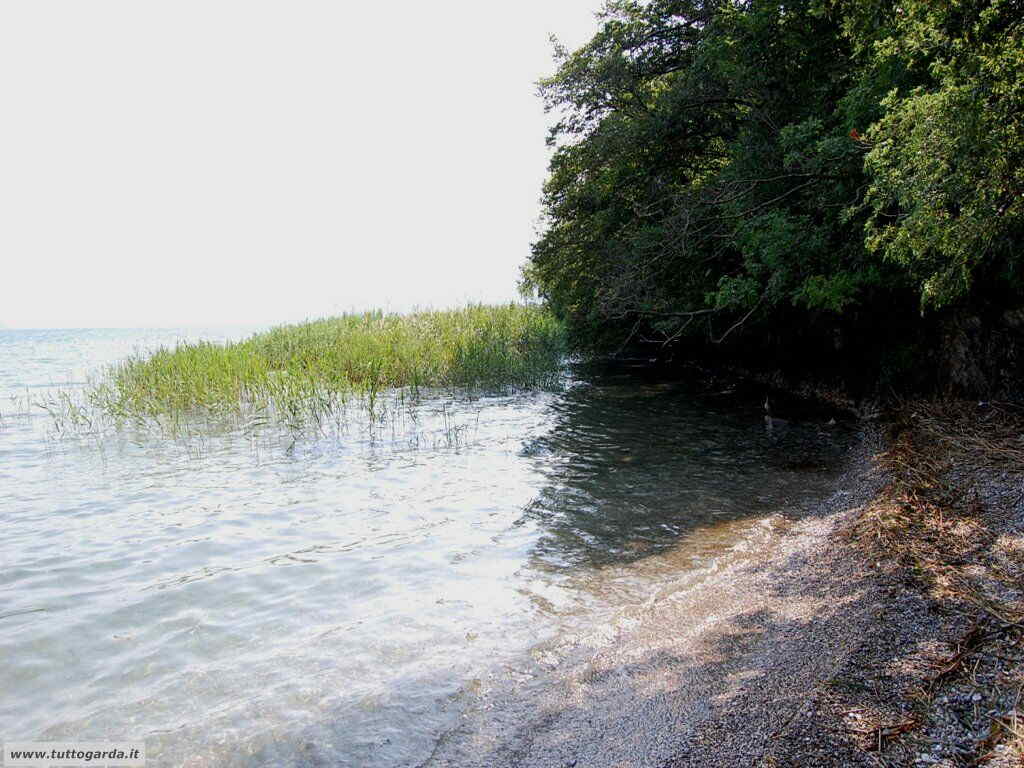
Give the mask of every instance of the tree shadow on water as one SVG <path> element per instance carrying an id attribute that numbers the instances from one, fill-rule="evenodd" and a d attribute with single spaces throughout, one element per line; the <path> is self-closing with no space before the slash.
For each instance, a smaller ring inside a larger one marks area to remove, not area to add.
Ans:
<path id="1" fill-rule="evenodd" d="M 551 406 L 556 412 L 554 428 L 523 448 L 547 482 L 525 510 L 521 522 L 532 522 L 544 532 L 534 554 L 551 567 L 597 566 L 631 561 L 670 549 L 695 529 L 777 513 L 795 516 L 826 491 L 855 438 L 849 426 L 829 423 L 822 415 L 767 431 L 762 404 L 749 394 L 715 398 L 696 387 L 677 383 L 640 383 L 630 378 L 596 379 L 567 393 Z"/>
<path id="2" fill-rule="evenodd" d="M 853 566 L 835 562 L 825 554 L 798 547 L 784 560 L 751 559 L 736 563 L 695 586 L 662 589 L 621 614 L 524 651 L 513 661 L 500 661 L 469 684 L 437 672 L 414 672 L 390 684 L 395 690 L 452 691 L 440 717 L 424 703 L 421 720 L 407 702 L 375 744 L 364 744 L 359 753 L 341 756 L 330 748 L 331 734 L 345 732 L 348 709 L 325 712 L 324 721 L 296 739 L 306 745 L 301 753 L 268 744 L 245 765 L 346 766 L 424 768 L 602 768 L 641 768 L 752 764 L 806 702 L 809 690 L 836 670 L 879 600 L 875 589 Z M 570 575 L 630 564 L 671 550 L 698 531 L 781 513 L 793 519 L 812 514 L 836 478 L 855 436 L 820 419 L 789 424 L 784 434 L 766 431 L 761 403 L 752 398 L 713 398 L 684 386 L 597 379 L 557 400 L 554 429 L 523 448 L 546 482 L 519 522 L 537 527 L 529 568 Z M 416 746 L 392 750 L 387 732 L 399 739 L 403 728 L 422 732 Z"/>
<path id="3" fill-rule="evenodd" d="M 499 679 L 467 706 L 462 721 L 423 765 L 467 768 L 512 766 L 649 768 L 653 766 L 751 765 L 807 702 L 810 691 L 833 674 L 871 625 L 880 600 L 876 585 L 854 564 L 804 542 L 782 558 L 754 558 L 734 564 L 695 587 L 655 594 L 625 620 L 557 643 L 553 654 L 534 648 L 535 665 L 527 682 Z M 849 512 L 862 501 L 850 495 L 826 507 L 818 503 L 831 492 L 855 438 L 852 430 L 818 420 L 787 425 L 785 435 L 767 432 L 757 401 L 714 401 L 681 387 L 629 385 L 593 385 L 560 401 L 556 428 L 531 446 L 549 481 L 523 515 L 543 531 L 533 550 L 533 566 L 570 572 L 627 564 L 673 549 L 699 530 L 780 512 L 790 519 Z"/>

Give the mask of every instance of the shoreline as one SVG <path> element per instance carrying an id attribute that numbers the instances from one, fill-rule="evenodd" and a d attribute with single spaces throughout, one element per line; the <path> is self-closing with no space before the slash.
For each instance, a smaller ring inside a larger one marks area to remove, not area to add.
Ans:
<path id="1" fill-rule="evenodd" d="M 757 764 L 763 766 L 981 766 L 1001 768 L 1024 765 L 1024 592 L 1024 412 L 1011 404 L 919 401 L 904 403 L 888 425 L 889 434 L 877 459 L 886 484 L 839 532 L 838 544 L 864 563 L 883 600 L 879 615 L 837 674 L 821 682 L 798 717 Z"/>
<path id="2" fill-rule="evenodd" d="M 631 614 L 594 636 L 567 640 L 568 651 L 538 679 L 519 685 L 496 681 L 426 763 L 423 768 L 512 768 L 726 766 L 749 764 L 765 753 L 774 735 L 786 729 L 805 703 L 807 690 L 836 671 L 854 649 L 847 632 L 852 622 L 866 625 L 873 620 L 871 610 L 880 597 L 843 554 L 833 533 L 882 487 L 880 473 L 864 473 L 877 440 L 870 432 L 853 448 L 848 467 L 836 480 L 835 491 L 825 500 L 794 511 L 782 521 L 777 514 L 755 525 L 739 544 L 744 551 L 694 585 L 691 575 L 681 574 L 677 588 L 662 589 Z"/>
<path id="3" fill-rule="evenodd" d="M 994 685 L 981 694 L 978 675 L 998 664 L 1005 683 L 1024 670 L 1024 652 L 1016 661 L 994 658 L 1010 647 L 986 625 L 927 593 L 907 569 L 864 544 L 864 525 L 894 491 L 894 470 L 878 461 L 892 446 L 881 424 L 866 426 L 830 496 L 802 510 L 773 531 L 768 551 L 730 564 L 700 584 L 670 595 L 652 595 L 649 603 L 599 641 L 581 641 L 548 673 L 554 682 L 506 689 L 499 685 L 482 695 L 478 707 L 440 745 L 423 767 L 612 768 L 678 768 L 704 766 L 845 766 L 982 765 L 998 768 L 1021 765 L 1021 740 L 1015 731 L 1021 700 L 1010 701 L 1010 684 Z M 1001 535 L 1010 551 L 1024 554 L 1024 497 L 1021 493 Z M 957 708 L 963 701 L 964 673 L 973 687 L 966 700 L 986 727 L 983 735 L 967 725 Z M 1009 480 L 989 478 L 992 492 Z M 1021 651 L 1019 631 L 1013 648 Z"/>

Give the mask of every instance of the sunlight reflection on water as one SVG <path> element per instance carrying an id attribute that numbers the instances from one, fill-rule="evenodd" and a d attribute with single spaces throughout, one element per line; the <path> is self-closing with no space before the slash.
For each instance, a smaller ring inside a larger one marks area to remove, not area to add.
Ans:
<path id="1" fill-rule="evenodd" d="M 822 492 L 848 437 L 811 424 L 797 438 L 813 460 L 796 469 L 765 434 L 758 404 L 708 399 L 680 383 L 644 382 L 626 374 L 581 374 L 565 392 L 424 401 L 415 415 L 416 439 L 401 429 L 380 435 L 355 423 L 345 436 L 295 439 L 269 430 L 258 438 L 234 432 L 210 437 L 200 445 L 147 438 L 75 442 L 47 439 L 45 414 L 5 421 L 0 432 L 0 657 L 5 660 L 0 696 L 0 735 L 36 740 L 145 738 L 153 766 L 417 765 L 470 704 L 479 681 L 538 675 L 533 653 L 594 631 L 655 593 L 687 588 L 723 556 L 740 557 L 778 513 Z M 91 365 L 172 338 L 149 332 L 0 332 L 4 358 L 0 394 L 82 378 Z M 463 428 L 454 445 L 440 438 L 453 422 Z"/>

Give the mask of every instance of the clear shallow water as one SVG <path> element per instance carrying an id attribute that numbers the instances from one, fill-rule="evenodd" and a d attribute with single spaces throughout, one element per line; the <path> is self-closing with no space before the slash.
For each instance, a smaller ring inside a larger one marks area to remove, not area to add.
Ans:
<path id="1" fill-rule="evenodd" d="M 758 402 L 698 392 L 682 383 L 646 380 L 627 373 L 579 373 L 565 392 L 424 402 L 408 419 L 385 431 L 355 422 L 342 436 L 294 439 L 288 435 L 231 433 L 178 442 L 137 435 L 83 441 L 53 440 L 45 413 L 4 419 L 0 438 L 0 739 L 146 739 L 152 766 L 420 766 L 473 705 L 478 690 L 542 676 L 574 638 L 597 632 L 666 586 L 679 590 L 762 541 L 767 527 L 824 491 L 848 437 L 812 422 L 768 438 Z M 55 384 L 80 384 L 88 371 L 134 351 L 183 338 L 182 331 L 0 331 L 0 398 Z M 205 331 L 188 337 L 229 338 L 242 332 Z"/>

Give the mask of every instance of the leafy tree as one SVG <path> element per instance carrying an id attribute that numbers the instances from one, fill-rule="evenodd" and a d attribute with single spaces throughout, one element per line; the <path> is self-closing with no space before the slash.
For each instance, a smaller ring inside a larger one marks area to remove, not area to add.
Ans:
<path id="1" fill-rule="evenodd" d="M 909 72 L 881 100 L 882 116 L 868 129 L 866 166 L 872 182 L 865 199 L 873 215 L 868 228 L 868 247 L 903 266 L 919 288 L 923 306 L 941 306 L 966 298 L 977 276 L 1020 282 L 1019 242 L 1024 229 L 1024 50 L 1022 43 L 1024 4 L 1018 2 L 934 2 L 911 0 L 894 9 L 891 22 L 874 41 L 874 56 L 866 75 L 884 83 L 888 72 Z"/>
<path id="2" fill-rule="evenodd" d="M 556 119 L 548 139 L 554 151 L 544 192 L 545 225 L 524 271 L 524 288 L 537 291 L 569 322 L 579 344 L 597 347 L 621 344 L 630 334 L 666 345 L 691 337 L 719 343 L 744 337 L 805 339 L 809 331 L 826 337 L 836 328 L 877 333 L 877 313 L 895 311 L 923 324 L 916 309 L 962 306 L 999 293 L 1004 304 L 1020 294 L 1020 267 L 1016 246 L 1021 233 L 1024 72 L 1021 0 L 797 0 L 783 4 L 750 0 L 608 0 L 598 34 L 576 52 L 556 45 L 557 72 L 539 84 L 546 106 Z"/>

